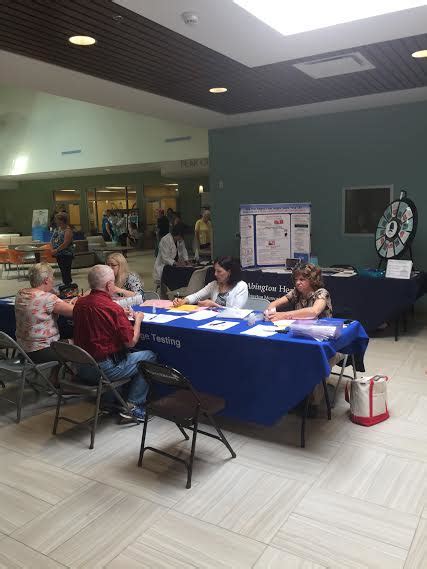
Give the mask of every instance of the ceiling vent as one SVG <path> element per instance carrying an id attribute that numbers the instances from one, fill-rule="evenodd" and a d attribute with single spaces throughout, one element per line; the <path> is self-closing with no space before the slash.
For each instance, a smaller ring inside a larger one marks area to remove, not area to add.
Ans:
<path id="1" fill-rule="evenodd" d="M 315 79 L 330 77 L 353 73 L 373 69 L 376 67 L 359 52 L 350 52 L 350 53 L 329 57 L 325 57 L 300 63 L 294 64 L 295 67 L 304 73 Z"/>

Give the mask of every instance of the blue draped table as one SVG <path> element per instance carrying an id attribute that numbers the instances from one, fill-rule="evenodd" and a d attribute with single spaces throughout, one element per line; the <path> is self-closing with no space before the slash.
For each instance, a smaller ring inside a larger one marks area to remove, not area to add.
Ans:
<path id="1" fill-rule="evenodd" d="M 207 330 L 197 328 L 211 320 L 195 321 L 181 317 L 168 323 L 142 322 L 139 349 L 150 349 L 158 354 L 159 361 L 175 367 L 190 379 L 196 389 L 222 396 L 226 402 L 225 415 L 244 421 L 250 421 L 271 426 L 311 392 L 315 386 L 328 376 L 330 371 L 328 360 L 338 351 L 363 356 L 369 340 L 359 321 L 351 323 L 337 340 L 321 342 L 293 337 L 289 334 L 278 333 L 266 338 L 240 334 L 249 327 L 246 321 L 241 321 L 235 326 L 225 331 Z M 14 305 L 0 299 L 0 329 L 14 337 L 15 331 Z M 69 320 L 59 317 L 60 332 L 63 337 L 72 337 L 72 327 Z M 134 307 L 134 309 L 150 313 L 152 309 L 148 307 Z M 327 323 L 333 323 L 334 319 L 328 319 Z M 159 314 L 167 311 L 158 309 Z"/>
<path id="2" fill-rule="evenodd" d="M 211 320 L 195 321 L 182 317 L 167 323 L 143 322 L 139 349 L 150 349 L 157 353 L 160 361 L 176 368 L 189 378 L 196 389 L 222 396 L 226 402 L 225 415 L 239 420 L 272 425 L 311 392 L 315 386 L 328 376 L 330 372 L 328 361 L 337 351 L 364 355 L 369 339 L 359 322 L 350 323 L 337 340 L 320 342 L 313 340 L 297 338 L 281 333 L 265 338 L 240 334 L 249 327 L 246 321 L 241 321 L 235 326 L 225 331 L 207 330 L 197 328 Z M 144 307 L 134 308 L 149 313 L 151 309 Z M 328 319 L 327 323 L 333 323 L 334 319 Z M 166 312 L 159 309 L 158 313 Z"/>
<path id="3" fill-rule="evenodd" d="M 385 322 L 392 322 L 399 318 L 404 312 L 413 306 L 418 298 L 427 293 L 427 274 L 422 272 L 408 280 L 396 279 L 375 278 L 367 276 L 340 277 L 324 275 L 324 284 L 331 296 L 334 311 L 334 315 L 359 321 L 367 331 L 374 331 Z M 258 270 L 243 270 L 243 279 L 248 285 L 250 295 L 264 297 L 271 301 L 282 296 L 293 287 L 291 274 L 283 274 Z M 186 286 L 194 269 L 193 267 L 179 267 L 165 266 L 162 278 L 162 283 L 172 290 L 178 289 Z M 206 283 L 214 279 L 212 270 L 207 273 Z"/>

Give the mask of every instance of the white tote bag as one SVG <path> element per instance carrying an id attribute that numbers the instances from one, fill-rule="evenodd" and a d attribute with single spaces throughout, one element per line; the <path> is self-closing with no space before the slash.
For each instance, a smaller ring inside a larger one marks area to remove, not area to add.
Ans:
<path id="1" fill-rule="evenodd" d="M 352 422 L 366 426 L 371 426 L 389 418 L 389 414 L 387 404 L 387 386 L 388 376 L 376 375 L 374 376 L 364 377 L 347 382 L 345 396 L 346 400 L 350 402 L 350 417 Z"/>

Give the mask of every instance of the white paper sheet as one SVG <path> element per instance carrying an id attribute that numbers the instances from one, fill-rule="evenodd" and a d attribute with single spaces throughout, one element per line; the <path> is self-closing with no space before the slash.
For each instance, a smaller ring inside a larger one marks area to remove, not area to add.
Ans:
<path id="1" fill-rule="evenodd" d="M 216 315 L 221 318 L 244 318 L 254 311 L 250 309 L 244 309 L 229 307 L 231 308 L 226 308 L 218 313 Z"/>
<path id="2" fill-rule="evenodd" d="M 215 320 L 213 321 L 208 323 L 197 327 L 201 329 L 206 329 L 215 330 L 219 331 L 228 329 L 239 324 L 239 322 L 227 321 L 219 320 Z"/>
<path id="3" fill-rule="evenodd" d="M 177 319 L 181 317 L 182 316 L 167 314 L 158 314 L 153 318 L 149 320 L 156 323 L 166 323 Z"/>
<path id="4" fill-rule="evenodd" d="M 385 274 L 386 278 L 405 279 L 410 279 L 411 275 L 412 265 L 413 264 L 411 260 L 404 260 L 388 259 L 387 264 L 386 272 Z"/>
<path id="5" fill-rule="evenodd" d="M 14 305 L 15 303 L 15 297 L 6 297 L 1 299 L 2 301 L 7 303 L 10 304 Z"/>
<path id="6" fill-rule="evenodd" d="M 183 316 L 187 319 L 199 321 L 214 317 L 218 317 L 218 313 L 214 311 L 210 310 L 202 310 Z"/>
<path id="7" fill-rule="evenodd" d="M 152 321 L 154 319 L 159 315 L 151 313 L 145 313 L 144 311 L 144 317 L 143 321 L 146 322 Z"/>
<path id="8" fill-rule="evenodd" d="M 277 333 L 277 331 L 274 326 L 256 325 L 256 326 L 248 328 L 249 329 L 242 332 L 240 334 L 251 335 L 249 336 L 267 337 L 271 336 Z"/>

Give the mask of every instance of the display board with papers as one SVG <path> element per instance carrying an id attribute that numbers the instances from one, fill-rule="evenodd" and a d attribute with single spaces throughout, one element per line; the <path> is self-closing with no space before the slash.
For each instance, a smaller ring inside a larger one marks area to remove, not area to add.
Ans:
<path id="1" fill-rule="evenodd" d="M 245 269 L 249 267 L 284 266 L 287 258 L 296 258 L 307 262 L 310 255 L 311 246 L 310 239 L 311 215 L 311 203 L 284 203 L 282 204 L 245 204 L 240 206 L 240 256 L 242 265 Z"/>

